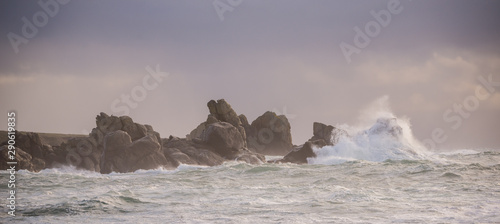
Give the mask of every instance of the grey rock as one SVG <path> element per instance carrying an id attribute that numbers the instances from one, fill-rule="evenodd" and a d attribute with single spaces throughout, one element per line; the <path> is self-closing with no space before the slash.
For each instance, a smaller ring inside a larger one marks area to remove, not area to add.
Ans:
<path id="1" fill-rule="evenodd" d="M 251 127 L 247 127 L 249 134 L 247 134 L 247 139 L 248 147 L 253 151 L 267 155 L 285 155 L 292 150 L 293 147 L 291 133 L 291 127 L 285 115 L 277 115 L 273 112 L 268 111 L 252 122 Z"/>
<path id="2" fill-rule="evenodd" d="M 219 123 L 214 123 L 207 126 L 202 135 L 202 141 L 206 144 L 214 149 L 216 153 L 222 156 L 230 154 L 235 151 L 244 147 L 244 140 L 237 128 L 229 123 L 225 122 L 217 122 Z"/>

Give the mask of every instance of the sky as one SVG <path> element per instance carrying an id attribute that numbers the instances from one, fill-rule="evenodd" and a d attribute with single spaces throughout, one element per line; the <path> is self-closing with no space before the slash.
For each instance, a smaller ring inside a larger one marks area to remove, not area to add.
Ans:
<path id="1" fill-rule="evenodd" d="M 293 144 L 301 144 L 312 136 L 312 125 L 315 121 L 336 126 L 344 124 L 361 125 L 360 115 L 373 112 L 365 109 L 375 101 L 384 99 L 396 117 L 410 120 L 414 134 L 432 150 L 479 148 L 500 149 L 500 1 L 429 1 L 369 1 L 285 0 L 267 1 L 262 0 L 106 1 L 61 0 L 19 1 L 0 1 L 0 112 L 6 117 L 0 121 L 0 129 L 7 129 L 7 112 L 16 110 L 18 131 L 87 134 L 95 125 L 95 117 L 101 112 L 132 117 L 138 123 L 150 124 L 164 137 L 171 135 L 183 137 L 207 118 L 209 112 L 206 103 L 212 99 L 226 99 L 238 114 L 245 114 L 250 122 L 267 111 L 274 111 L 290 118 Z"/>

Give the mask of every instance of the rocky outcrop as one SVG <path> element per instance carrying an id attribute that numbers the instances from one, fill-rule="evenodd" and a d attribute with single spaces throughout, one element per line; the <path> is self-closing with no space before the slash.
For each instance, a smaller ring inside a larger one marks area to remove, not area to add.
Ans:
<path id="1" fill-rule="evenodd" d="M 102 168 L 101 173 L 120 172 L 132 172 L 141 169 L 153 169 L 161 167 L 174 168 L 175 166 L 166 159 L 163 153 L 161 145 L 153 134 L 149 134 L 133 142 L 130 135 L 126 132 L 122 130 L 117 130 L 107 134 L 104 139 L 104 150 L 102 156 L 101 166 Z"/>
<path id="2" fill-rule="evenodd" d="M 53 164 L 56 159 L 54 149 L 49 145 L 43 143 L 38 133 L 30 132 L 18 132 L 15 134 L 16 158 L 20 165 L 15 167 L 18 169 L 26 169 L 34 171 L 38 171 L 45 168 L 49 167 Z M 0 163 L 5 163 L 11 160 L 7 160 L 7 150 L 2 151 L 2 157 L 0 157 Z M 1 143 L 2 149 L 7 148 L 7 142 Z"/>
<path id="3" fill-rule="evenodd" d="M 276 113 L 268 111 L 253 121 L 251 125 L 245 128 L 248 130 L 247 137 L 248 147 L 252 150 L 256 152 L 268 155 L 285 155 L 291 151 L 293 147 L 291 133 L 291 127 L 287 118 L 283 115 L 276 115 Z"/>
<path id="4" fill-rule="evenodd" d="M 216 100 L 218 101 L 213 100 L 209 101 L 207 105 L 210 114 L 208 116 L 206 121 L 202 123 L 188 135 L 188 139 L 193 139 L 200 138 L 203 132 L 208 125 L 219 122 L 226 122 L 230 124 L 235 127 L 238 131 L 242 138 L 246 140 L 246 136 L 245 128 L 243 127 L 239 117 L 229 104 L 223 99 Z M 246 147 L 246 141 L 244 143 Z"/>
<path id="5" fill-rule="evenodd" d="M 81 163 L 82 168 L 93 170 L 88 164 L 94 165 L 96 171 L 103 173 L 118 172 L 132 172 L 141 169 L 152 169 L 160 167 L 172 168 L 175 167 L 171 162 L 167 160 L 163 153 L 159 132 L 155 132 L 150 125 L 144 125 L 133 122 L 131 118 L 127 116 L 116 117 L 102 113 L 95 118 L 97 127 L 93 129 L 90 135 L 88 143 L 96 142 L 95 146 L 88 144 L 95 153 L 86 153 L 89 158 L 87 163 Z"/>
<path id="6" fill-rule="evenodd" d="M 236 127 L 226 122 L 219 122 L 208 125 L 203 132 L 201 138 L 201 142 L 202 142 L 214 149 L 214 151 L 220 155 L 226 155 L 231 154 L 236 151 L 244 147 L 245 143 L 243 142 L 245 141 Z"/>
<path id="7" fill-rule="evenodd" d="M 287 154 L 283 159 L 270 162 L 287 163 L 295 163 L 299 164 L 308 163 L 307 158 L 316 157 L 316 155 L 314 152 L 314 148 L 320 148 L 329 145 L 334 145 L 338 143 L 339 139 L 343 136 L 347 137 L 348 133 L 344 130 L 336 128 L 330 125 L 326 125 L 318 122 L 313 122 L 313 136 L 301 146 L 294 148 L 294 150 Z"/>
<path id="8" fill-rule="evenodd" d="M 209 149 L 205 146 L 186 139 L 183 139 L 176 137 L 171 136 L 167 139 L 163 139 L 163 151 L 166 158 L 170 160 L 177 166 L 181 164 L 212 166 L 220 165 L 226 160 L 218 154 Z"/>
<path id="9" fill-rule="evenodd" d="M 42 169 L 69 165 L 82 169 L 104 173 L 115 172 L 130 172 L 140 169 L 149 169 L 156 168 L 161 166 L 169 168 L 175 167 L 172 162 L 166 159 L 161 146 L 161 139 L 159 133 L 155 132 L 151 126 L 134 123 L 130 117 L 126 116 L 110 116 L 104 113 L 100 113 L 96 118 L 96 126 L 88 136 L 70 138 L 58 145 L 48 145 L 43 143 L 39 135 L 36 133 L 17 132 L 16 137 L 16 145 L 19 151 L 16 150 L 18 162 L 23 164 L 15 168 L 20 169 L 27 169 L 31 171 L 38 171 Z M 60 137 L 50 142 L 59 142 L 67 137 Z M 6 142 L 2 143 L 2 147 L 6 147 Z M 7 159 L 4 155 L 1 159 Z"/>
<path id="10" fill-rule="evenodd" d="M 212 100 L 207 103 L 209 114 L 206 121 L 197 126 L 187 137 L 188 140 L 195 139 L 200 140 L 205 129 L 211 124 L 221 122 L 225 122 L 230 124 L 236 128 L 240 134 L 243 140 L 244 148 L 247 148 L 254 152 L 267 155 L 285 155 L 293 149 L 291 134 L 291 128 L 287 118 L 283 115 L 279 116 L 272 112 L 266 112 L 251 123 L 250 125 L 246 116 L 242 114 L 238 115 L 224 99 L 221 99 L 216 101 Z"/>
<path id="11" fill-rule="evenodd" d="M 291 163 L 304 164 L 308 162 L 306 158 L 316 157 L 316 155 L 314 152 L 313 147 L 319 148 L 323 147 L 327 145 L 325 141 L 322 139 L 312 141 L 308 141 L 302 145 L 303 146 L 298 147 L 291 152 L 286 155 L 283 159 L 277 161 L 277 162 L 282 163 Z"/>
<path id="12" fill-rule="evenodd" d="M 23 169 L 24 169 L 37 172 L 45 168 L 45 161 L 42 159 L 35 157 L 34 157 L 20 148 L 16 147 L 15 150 L 15 161 L 17 162 L 16 166 L 16 170 Z M 10 159 L 9 158 L 8 149 L 8 145 L 4 145 L 0 147 L 0 169 L 5 170 L 10 168 L 7 162 L 14 161 Z"/>
<path id="13" fill-rule="evenodd" d="M 348 133 L 344 130 L 336 128 L 330 125 L 326 125 L 322 123 L 317 122 L 313 122 L 313 137 L 312 137 L 307 141 L 324 140 L 327 145 L 335 145 L 339 140 L 341 136 L 348 136 Z"/>
<path id="14" fill-rule="evenodd" d="M 18 151 L 17 158 L 21 165 L 16 168 L 38 171 L 42 169 L 69 165 L 81 169 L 104 173 L 119 172 L 131 172 L 141 169 L 152 169 L 160 167 L 171 169 L 183 164 L 187 164 L 211 166 L 219 165 L 228 160 L 241 161 L 254 164 L 265 163 L 265 158 L 260 152 L 268 154 L 278 154 L 290 151 L 293 147 L 291 143 L 290 124 L 285 116 L 278 116 L 270 111 L 265 113 L 250 124 L 245 115 L 238 115 L 224 99 L 216 100 L 212 100 L 207 103 L 209 114 L 206 121 L 202 123 L 184 139 L 171 136 L 167 139 L 162 139 L 152 126 L 136 123 L 128 116 L 116 116 L 100 113 L 96 118 L 96 126 L 87 136 L 83 136 L 58 134 L 53 134 L 60 136 L 49 141 L 60 145 L 52 145 L 44 144 L 38 133 L 17 133 L 16 140 Z M 0 159 L 5 166 L 7 159 L 6 142 L 3 140 Z"/>

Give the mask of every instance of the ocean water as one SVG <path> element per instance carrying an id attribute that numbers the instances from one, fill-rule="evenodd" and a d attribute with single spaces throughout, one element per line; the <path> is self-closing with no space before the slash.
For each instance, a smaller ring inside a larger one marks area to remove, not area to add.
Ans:
<path id="1" fill-rule="evenodd" d="M 2 223 L 194 223 L 407 223 L 500 223 L 500 152 L 462 150 L 454 152 L 435 154 L 436 160 L 389 160 L 378 162 L 358 160 L 329 165 L 317 164 L 271 164 L 251 165 L 243 163 L 230 162 L 214 167 L 205 167 L 182 165 L 175 170 L 151 170 L 120 174 L 114 173 L 105 175 L 71 168 L 49 169 L 36 173 L 21 170 L 17 175 L 18 185 L 16 218 L 8 216 L 4 202 L 1 206 L 4 212 L 0 215 Z M 2 195 L 7 195 L 7 172 L 0 171 Z"/>

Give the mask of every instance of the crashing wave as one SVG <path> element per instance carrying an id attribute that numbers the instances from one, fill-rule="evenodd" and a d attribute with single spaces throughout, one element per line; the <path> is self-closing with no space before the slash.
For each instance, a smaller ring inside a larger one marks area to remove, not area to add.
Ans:
<path id="1" fill-rule="evenodd" d="M 389 160 L 414 160 L 429 159 L 429 154 L 425 148 L 412 134 L 410 122 L 406 119 L 400 119 L 393 115 L 388 109 L 386 105 L 387 98 L 384 97 L 376 102 L 376 112 L 371 107 L 372 115 L 380 116 L 375 119 L 367 119 L 373 123 L 367 128 L 362 128 L 344 125 L 342 128 L 346 130 L 349 134 L 340 136 L 336 144 L 332 146 L 325 146 L 321 148 L 315 148 L 314 152 L 317 156 L 314 158 L 308 158 L 308 163 L 313 164 L 336 164 L 353 160 L 362 160 L 378 162 Z"/>

